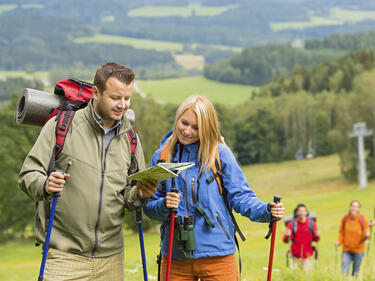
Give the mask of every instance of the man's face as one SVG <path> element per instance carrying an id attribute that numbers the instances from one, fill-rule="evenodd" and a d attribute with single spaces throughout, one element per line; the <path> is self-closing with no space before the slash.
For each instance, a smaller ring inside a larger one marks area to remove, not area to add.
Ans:
<path id="1" fill-rule="evenodd" d="M 190 108 L 189 108 L 182 114 L 177 122 L 176 131 L 177 136 L 181 144 L 188 145 L 197 142 L 199 139 L 199 131 L 197 117 L 196 113 Z"/>
<path id="2" fill-rule="evenodd" d="M 350 214 L 353 216 L 357 215 L 359 213 L 360 205 L 358 202 L 353 202 L 350 206 Z"/>
<path id="3" fill-rule="evenodd" d="M 93 107 L 95 111 L 102 119 L 104 123 L 104 128 L 109 129 L 114 125 L 115 121 L 120 120 L 130 106 L 131 96 L 132 98 L 133 81 L 128 85 L 120 81 L 114 77 L 110 77 L 106 83 L 106 89 L 100 94 L 96 86 L 93 87 Z"/>
<path id="4" fill-rule="evenodd" d="M 305 220 L 307 216 L 307 209 L 304 207 L 299 207 L 296 213 L 298 218 L 298 219 L 303 220 Z"/>

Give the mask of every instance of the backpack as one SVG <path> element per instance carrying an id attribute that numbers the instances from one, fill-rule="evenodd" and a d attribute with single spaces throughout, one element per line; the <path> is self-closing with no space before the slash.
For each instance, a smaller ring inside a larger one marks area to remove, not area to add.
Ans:
<path id="1" fill-rule="evenodd" d="M 364 216 L 361 214 L 360 213 L 359 220 L 361 227 L 363 233 L 364 230 Z M 345 230 L 345 225 L 349 217 L 349 214 L 347 214 L 344 217 L 343 226 L 344 232 Z"/>
<path id="2" fill-rule="evenodd" d="M 297 229 L 296 217 L 293 215 L 289 215 L 291 216 L 285 216 L 284 219 L 285 226 L 287 226 L 289 222 L 292 222 L 292 231 L 293 237 Z M 314 231 L 314 226 L 313 222 L 316 222 L 316 213 L 314 212 L 309 212 L 307 216 L 309 225 L 309 232 L 313 233 Z"/>
<path id="3" fill-rule="evenodd" d="M 87 106 L 93 96 L 92 89 L 93 84 L 73 78 L 65 79 L 57 82 L 53 93 L 60 96 L 62 101 L 60 106 L 52 110 L 44 123 L 45 123 L 56 115 L 56 127 L 55 131 L 56 135 L 56 143 L 53 149 L 47 173 L 49 174 L 55 170 L 55 164 L 57 159 L 63 148 L 65 140 L 76 111 Z M 138 171 L 138 164 L 135 155 L 137 140 L 136 134 L 133 127 L 126 132 L 129 140 L 131 153 L 131 164 L 128 173 L 132 174 Z M 44 204 L 47 216 L 45 222 L 47 230 L 50 211 L 50 204 Z M 43 198 L 39 198 L 37 203 Z"/>

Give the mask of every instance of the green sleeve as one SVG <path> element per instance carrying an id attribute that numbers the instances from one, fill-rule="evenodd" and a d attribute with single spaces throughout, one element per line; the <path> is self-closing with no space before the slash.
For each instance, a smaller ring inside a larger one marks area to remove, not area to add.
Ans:
<path id="1" fill-rule="evenodd" d="M 44 125 L 34 145 L 28 154 L 23 164 L 18 176 L 18 182 L 21 189 L 32 198 L 35 200 L 41 197 L 45 194 L 44 191 L 44 184 L 48 177 L 47 173 L 49 164 L 53 149 L 56 140 L 55 133 L 55 118 L 52 118 Z"/>

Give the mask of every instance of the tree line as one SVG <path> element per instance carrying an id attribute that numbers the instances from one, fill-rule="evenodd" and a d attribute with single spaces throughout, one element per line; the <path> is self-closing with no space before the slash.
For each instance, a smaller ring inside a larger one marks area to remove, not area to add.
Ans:
<path id="1" fill-rule="evenodd" d="M 237 83 L 249 85 L 262 85 L 267 83 L 274 78 L 288 75 L 294 69 L 296 65 L 308 66 L 338 57 L 349 51 L 357 51 L 361 49 L 375 49 L 375 32 L 359 33 L 341 35 L 335 34 L 323 39 L 312 39 L 306 40 L 304 48 L 294 48 L 291 44 L 283 45 L 270 45 L 245 48 L 241 53 L 226 59 L 206 64 L 204 68 L 204 76 L 209 79 L 230 83 Z"/>

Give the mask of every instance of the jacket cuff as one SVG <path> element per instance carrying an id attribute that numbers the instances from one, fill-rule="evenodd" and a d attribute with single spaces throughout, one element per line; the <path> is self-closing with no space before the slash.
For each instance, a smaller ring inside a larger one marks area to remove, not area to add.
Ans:
<path id="1" fill-rule="evenodd" d="M 35 183 L 37 188 L 35 189 L 37 190 L 36 199 L 43 200 L 48 200 L 53 197 L 52 196 L 46 192 L 45 187 L 46 182 L 48 178 L 49 177 L 42 176 L 44 177 L 39 177 Z"/>

